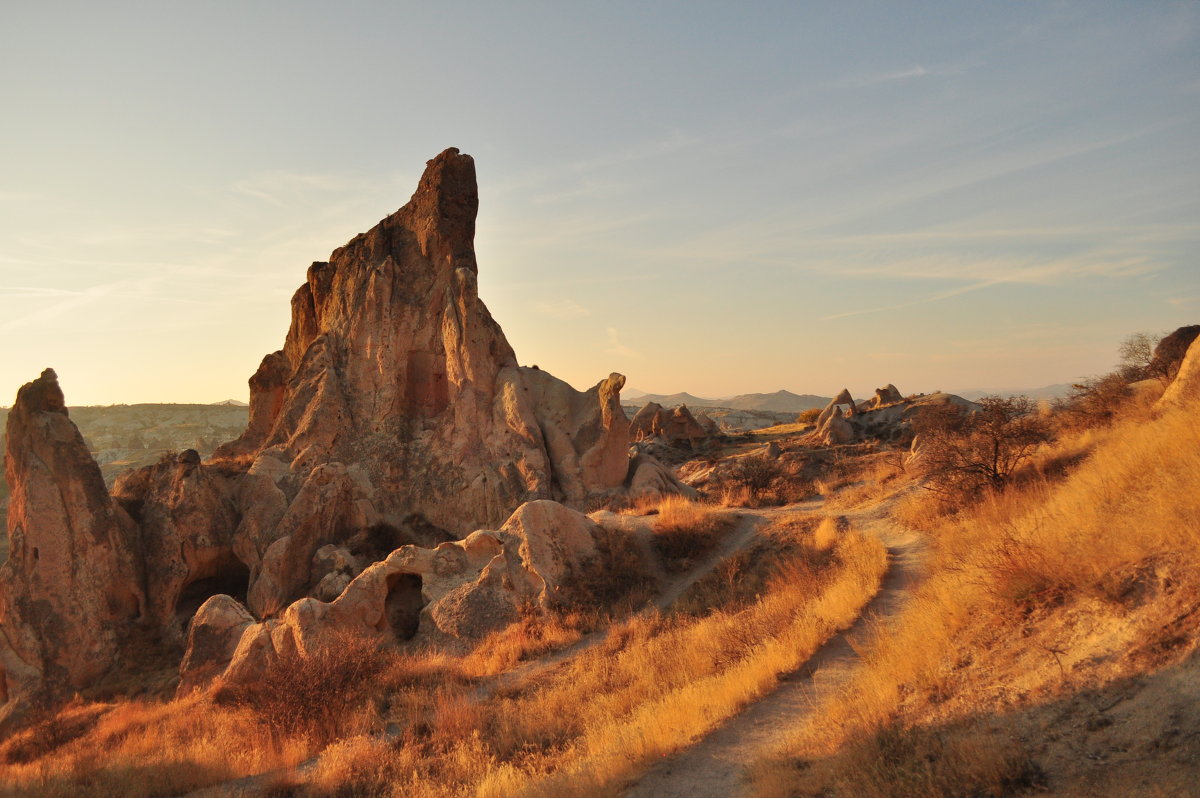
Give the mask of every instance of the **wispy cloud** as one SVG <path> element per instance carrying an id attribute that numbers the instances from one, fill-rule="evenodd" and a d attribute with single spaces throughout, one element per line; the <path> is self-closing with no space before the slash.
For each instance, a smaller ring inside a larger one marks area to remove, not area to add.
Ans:
<path id="1" fill-rule="evenodd" d="M 614 327 L 606 328 L 607 346 L 604 351 L 608 354 L 621 357 L 638 358 L 642 357 L 641 353 L 627 346 L 620 341 L 618 330 Z"/>
<path id="2" fill-rule="evenodd" d="M 590 316 L 591 311 L 574 300 L 567 298 L 540 301 L 535 304 L 536 311 L 541 315 L 560 320 L 570 320 Z"/>
<path id="3" fill-rule="evenodd" d="M 259 200 L 278 207 L 284 207 L 317 195 L 342 194 L 380 186 L 396 182 L 394 178 L 370 179 L 337 173 L 308 173 L 292 171 L 272 171 L 253 174 L 233 183 L 231 190 L 236 194 Z"/>

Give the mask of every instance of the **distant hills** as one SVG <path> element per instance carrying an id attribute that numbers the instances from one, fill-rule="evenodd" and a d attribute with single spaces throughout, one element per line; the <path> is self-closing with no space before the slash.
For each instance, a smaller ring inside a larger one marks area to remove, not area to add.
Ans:
<path id="1" fill-rule="evenodd" d="M 800 395 L 784 390 L 771 393 L 753 393 L 724 398 L 712 399 L 699 397 L 683 392 L 667 395 L 643 393 L 635 390 L 627 391 L 623 398 L 624 404 L 636 404 L 641 406 L 653 401 L 669 408 L 683 403 L 691 407 L 716 407 L 750 411 L 761 411 L 777 413 L 798 413 L 808 409 L 825 407 L 832 397 L 811 395 Z"/>

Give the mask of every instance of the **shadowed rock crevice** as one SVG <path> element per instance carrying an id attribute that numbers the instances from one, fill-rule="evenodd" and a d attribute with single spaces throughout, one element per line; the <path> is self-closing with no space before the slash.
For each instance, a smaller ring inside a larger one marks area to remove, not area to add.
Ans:
<path id="1" fill-rule="evenodd" d="M 387 595 L 384 605 L 384 621 L 397 641 L 411 640 L 418 632 L 421 612 L 425 605 L 422 595 L 422 580 L 419 574 L 396 573 L 387 578 Z"/>
<path id="2" fill-rule="evenodd" d="M 232 554 L 228 553 L 212 564 L 211 573 L 207 571 L 202 575 L 196 575 L 182 587 L 175 605 L 175 616 L 181 628 L 185 628 L 202 604 L 211 597 L 217 595 L 226 595 L 245 603 L 250 579 L 250 569 Z"/>

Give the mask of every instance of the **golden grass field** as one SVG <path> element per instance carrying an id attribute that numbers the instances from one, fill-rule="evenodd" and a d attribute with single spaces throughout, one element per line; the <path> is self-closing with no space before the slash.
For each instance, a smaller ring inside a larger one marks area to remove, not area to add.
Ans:
<path id="1" fill-rule="evenodd" d="M 1059 779 L 1055 794 L 1171 795 L 1197 773 L 1159 764 L 1155 757 L 1119 764 L 1122 744 L 1105 753 L 1101 736 L 1091 758 L 1034 741 L 1048 723 L 1070 716 L 1077 703 L 1124 687 L 1128 680 L 1190 666 L 1200 592 L 1200 402 L 1162 412 L 1143 408 L 1112 428 L 1081 431 L 1044 450 L 1018 486 L 954 510 L 917 494 L 901 504 L 897 515 L 929 533 L 936 554 L 927 578 L 896 623 L 879 629 L 864 645 L 863 663 L 843 689 L 795 728 L 786 744 L 758 764 L 753 794 L 780 797 L 831 789 L 837 795 L 880 796 L 1009 795 Z M 1083 457 L 1065 478 L 1047 464 Z M 1101 778 L 1074 771 L 1110 761 Z M 1101 731 L 1112 721 L 1099 716 L 1087 720 Z"/>

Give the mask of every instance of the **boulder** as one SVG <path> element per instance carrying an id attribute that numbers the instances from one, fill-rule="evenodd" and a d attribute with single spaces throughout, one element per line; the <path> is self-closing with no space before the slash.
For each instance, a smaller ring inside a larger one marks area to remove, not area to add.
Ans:
<path id="1" fill-rule="evenodd" d="M 142 616 L 146 604 L 138 551 L 137 526 L 110 498 L 100 472 L 76 426 L 70 420 L 55 372 L 47 368 L 39 378 L 21 388 L 7 419 L 5 473 L 11 496 L 7 516 L 9 554 L 0 571 L 0 719 L 16 718 L 37 696 L 57 697 L 81 688 L 107 671 L 117 659 L 121 633 Z"/>
<path id="2" fill-rule="evenodd" d="M 665 435 L 665 430 L 663 426 L 663 406 L 655 402 L 647 402 L 634 416 L 630 423 L 630 434 L 633 441 L 638 442 L 651 437 L 661 437 Z"/>
<path id="3" fill-rule="evenodd" d="M 673 470 L 648 454 L 640 453 L 631 461 L 627 490 L 630 497 L 635 499 L 655 495 L 680 494 L 693 499 L 698 495 L 695 489 L 681 482 Z"/>
<path id="4" fill-rule="evenodd" d="M 894 385 L 890 383 L 882 388 L 875 389 L 875 397 L 871 405 L 871 409 L 876 409 L 901 402 L 905 399 Z"/>

